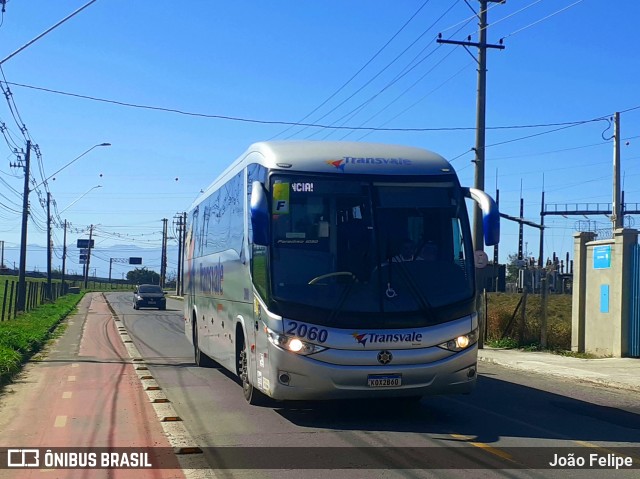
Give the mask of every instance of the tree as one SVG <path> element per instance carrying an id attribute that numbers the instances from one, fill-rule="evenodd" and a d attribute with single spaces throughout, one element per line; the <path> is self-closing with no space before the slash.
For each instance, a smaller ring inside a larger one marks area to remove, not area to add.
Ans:
<path id="1" fill-rule="evenodd" d="M 177 274 L 175 270 L 171 271 L 166 274 L 164 288 L 172 289 L 176 287 L 177 278 Z"/>
<path id="2" fill-rule="evenodd" d="M 145 267 L 141 268 L 136 268 L 132 271 L 129 271 L 126 276 L 128 281 L 134 284 L 159 284 L 160 280 L 160 275 L 154 271 L 149 270 Z"/>
<path id="3" fill-rule="evenodd" d="M 519 268 L 517 263 L 518 259 L 518 253 L 514 253 L 509 255 L 508 256 L 508 261 L 506 265 L 506 281 L 512 283 L 518 282 L 519 272 L 518 274 Z"/>

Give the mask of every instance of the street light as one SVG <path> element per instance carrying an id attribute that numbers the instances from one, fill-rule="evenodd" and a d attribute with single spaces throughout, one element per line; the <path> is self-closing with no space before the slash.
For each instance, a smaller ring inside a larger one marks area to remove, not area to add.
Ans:
<path id="1" fill-rule="evenodd" d="M 91 188 L 75 200 L 62 210 L 58 212 L 58 215 L 60 215 L 65 211 L 67 210 L 85 196 L 93 190 L 102 187 L 102 185 L 97 185 Z"/>
<path id="2" fill-rule="evenodd" d="M 58 173 L 97 147 L 104 146 L 111 146 L 111 143 L 103 143 L 95 145 L 65 165 L 33 188 L 29 189 L 30 169 L 30 159 L 31 141 L 27 140 L 24 170 L 25 174 L 23 196 L 22 226 L 21 231 L 20 263 L 19 268 L 19 276 L 16 303 L 16 311 L 24 311 L 26 300 L 26 256 L 29 201 L 28 197 L 30 192 L 36 189 Z"/>
<path id="3" fill-rule="evenodd" d="M 94 149 L 98 147 L 107 147 L 112 145 L 109 143 L 100 143 L 102 144 L 97 144 L 90 148 L 74 159 L 62 167 L 54 173 L 37 185 L 29 191 L 33 191 L 53 177 L 60 172 L 65 169 L 79 159 Z"/>

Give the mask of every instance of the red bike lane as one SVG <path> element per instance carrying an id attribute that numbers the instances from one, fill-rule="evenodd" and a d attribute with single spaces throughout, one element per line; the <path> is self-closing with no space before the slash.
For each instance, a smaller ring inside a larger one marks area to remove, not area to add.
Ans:
<path id="1" fill-rule="evenodd" d="M 108 304 L 102 294 L 93 293 L 85 296 L 79 305 L 79 312 L 68 319 L 65 333 L 54 342 L 38 360 L 30 362 L 15 383 L 5 387 L 0 398 L 0 448 L 40 448 L 39 467 L 0 469 L 0 477 L 13 478 L 144 478 L 183 478 L 184 476 L 151 403 L 138 377 L 121 339 Z M 86 461 L 93 457 L 97 466 L 79 469 L 48 468 L 42 452 L 50 448 L 52 453 L 61 452 L 71 453 L 58 459 L 74 456 L 73 452 L 87 454 L 92 452 L 95 456 L 75 456 Z M 100 468 L 103 453 L 115 450 L 130 455 L 123 458 L 145 458 L 152 468 Z"/>

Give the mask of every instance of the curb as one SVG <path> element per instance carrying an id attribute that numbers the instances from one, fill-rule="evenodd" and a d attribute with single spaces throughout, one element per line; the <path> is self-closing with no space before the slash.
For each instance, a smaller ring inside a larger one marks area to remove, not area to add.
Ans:
<path id="1" fill-rule="evenodd" d="M 550 376 L 558 378 L 562 378 L 596 385 L 606 387 L 629 391 L 640 392 L 640 385 L 638 386 L 620 382 L 613 380 L 599 377 L 589 376 L 589 371 L 584 371 L 580 374 L 576 373 L 567 373 L 566 368 L 562 368 L 558 371 L 553 371 L 541 370 L 531 365 L 527 365 L 515 363 L 494 358 L 482 357 L 479 353 L 478 361 L 497 365 L 514 370 L 524 371 L 544 376 Z"/>
<path id="2" fill-rule="evenodd" d="M 149 371 L 144 359 L 131 339 L 125 327 L 105 295 L 101 293 L 108 306 L 122 341 L 131 359 L 131 363 L 146 394 L 156 413 L 168 441 L 172 448 L 186 479 L 217 479 L 217 477 L 206 461 L 203 452 L 186 428 L 169 400 Z"/>

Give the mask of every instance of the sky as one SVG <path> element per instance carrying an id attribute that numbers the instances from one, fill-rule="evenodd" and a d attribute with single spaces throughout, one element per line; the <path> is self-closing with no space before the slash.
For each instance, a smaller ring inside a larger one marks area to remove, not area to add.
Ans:
<path id="1" fill-rule="evenodd" d="M 409 145 L 433 150 L 451 161 L 464 186 L 473 186 L 477 83 L 477 49 L 437 43 L 435 38 L 478 41 L 477 0 L 325 0 L 321 1 L 97 0 L 11 58 L 6 58 L 88 2 L 84 0 L 8 0 L 0 19 L 0 80 L 4 93 L 0 101 L 0 240 L 4 242 L 6 263 L 16 262 L 20 235 L 24 170 L 14 166 L 25 153 L 27 138 L 38 148 L 32 151 L 31 188 L 48 179 L 30 194 L 27 269 L 46 270 L 46 255 L 39 254 L 46 246 L 46 196 L 50 191 L 55 215 L 53 268 L 61 265 L 64 220 L 68 220 L 69 268 L 77 270 L 76 238 L 88 238 L 90 225 L 97 245 L 92 264 L 101 276 L 108 273 L 109 257 L 98 250 L 118 247 L 125 257 L 134 247 L 159 249 L 162 239 L 162 219 L 167 217 L 170 243 L 175 245 L 175 218 L 237 157 L 253 142 L 272 139 L 356 140 Z M 620 112 L 621 166 L 625 201 L 630 209 L 640 202 L 640 70 L 637 33 L 640 4 L 637 0 L 513 0 L 489 4 L 487 39 L 490 44 L 504 43 L 505 50 L 488 49 L 487 62 L 485 190 L 493 196 L 500 189 L 500 211 L 517 218 L 522 197 L 525 219 L 540 224 L 541 194 L 545 191 L 545 204 L 610 203 L 612 198 L 614 112 Z M 609 218 L 603 216 L 546 216 L 544 256 L 573 254 L 573 234 L 582 227 L 611 228 Z M 518 251 L 518 224 L 503 219 L 500 262 Z M 538 256 L 539 230 L 524 227 L 524 252 Z M 640 226 L 640 218 L 627 217 L 628 226 Z M 169 270 L 176 268 L 178 258 L 169 258 Z M 320 126 L 294 126 L 302 122 Z"/>

